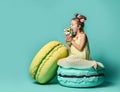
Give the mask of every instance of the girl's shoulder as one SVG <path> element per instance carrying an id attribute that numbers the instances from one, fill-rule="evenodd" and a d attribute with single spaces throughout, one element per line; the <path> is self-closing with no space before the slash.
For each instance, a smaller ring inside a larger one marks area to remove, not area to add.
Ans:
<path id="1" fill-rule="evenodd" d="M 80 33 L 81 34 L 85 34 L 82 30 Z"/>
<path id="2" fill-rule="evenodd" d="M 80 32 L 78 36 L 78 38 L 79 38 L 82 39 L 80 38 L 87 39 L 87 35 L 83 32 Z"/>
<path id="3" fill-rule="evenodd" d="M 83 32 L 81 32 L 80 31 L 79 36 L 83 36 L 83 37 L 87 35 Z"/>

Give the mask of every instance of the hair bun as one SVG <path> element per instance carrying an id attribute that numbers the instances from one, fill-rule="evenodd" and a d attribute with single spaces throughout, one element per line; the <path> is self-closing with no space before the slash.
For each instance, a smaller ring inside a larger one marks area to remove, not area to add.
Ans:
<path id="1" fill-rule="evenodd" d="M 75 17 L 79 19 L 81 21 L 79 22 L 84 22 L 87 18 L 83 15 L 77 13 L 76 15 L 75 13 Z"/>

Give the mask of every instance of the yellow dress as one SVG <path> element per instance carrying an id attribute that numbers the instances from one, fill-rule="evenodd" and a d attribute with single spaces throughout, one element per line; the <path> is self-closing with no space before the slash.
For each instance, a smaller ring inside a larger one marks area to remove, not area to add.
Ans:
<path id="1" fill-rule="evenodd" d="M 85 59 L 90 60 L 91 58 L 90 57 L 90 53 L 88 41 L 87 41 L 82 51 L 80 51 L 77 49 L 72 45 L 71 44 L 70 53 L 70 57 L 72 57 L 76 56 L 82 58 L 80 59 Z M 74 40 L 76 44 L 80 44 L 81 38 L 82 33 L 79 33 L 78 36 L 73 38 L 73 40 Z"/>

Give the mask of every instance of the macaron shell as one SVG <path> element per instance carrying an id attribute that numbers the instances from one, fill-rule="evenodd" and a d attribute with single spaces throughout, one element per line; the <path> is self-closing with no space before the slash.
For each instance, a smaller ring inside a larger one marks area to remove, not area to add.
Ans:
<path id="1" fill-rule="evenodd" d="M 96 78 L 98 77 L 85 78 L 81 79 L 73 78 L 66 78 L 61 77 L 57 78 L 59 79 L 59 84 L 63 86 L 70 87 L 94 87 L 100 85 L 104 82 L 104 78 L 102 77 Z"/>
<path id="2" fill-rule="evenodd" d="M 83 69 L 69 68 L 59 67 L 57 73 L 63 75 L 67 75 L 72 76 L 70 75 L 81 76 L 86 75 L 87 76 L 92 75 L 103 74 L 104 73 L 104 69 L 95 70 L 93 67 L 87 69 Z"/>

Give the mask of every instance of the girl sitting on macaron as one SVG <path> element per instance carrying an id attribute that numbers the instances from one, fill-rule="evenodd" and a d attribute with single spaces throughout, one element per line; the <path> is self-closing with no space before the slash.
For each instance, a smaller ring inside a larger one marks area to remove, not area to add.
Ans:
<path id="1" fill-rule="evenodd" d="M 82 59 L 90 60 L 91 59 L 90 54 L 89 44 L 88 41 L 87 36 L 84 31 L 84 23 L 86 19 L 87 18 L 83 15 L 77 14 L 76 13 L 75 18 L 72 19 L 70 25 L 70 29 L 72 29 L 74 35 L 73 36 L 67 35 L 65 41 L 66 39 L 66 44 L 68 49 L 70 53 L 70 56 L 68 57 L 72 57 L 76 56 L 81 58 Z M 97 63 L 95 63 L 94 67 L 96 70 L 97 66 Z M 72 44 L 67 44 L 70 43 Z"/>

